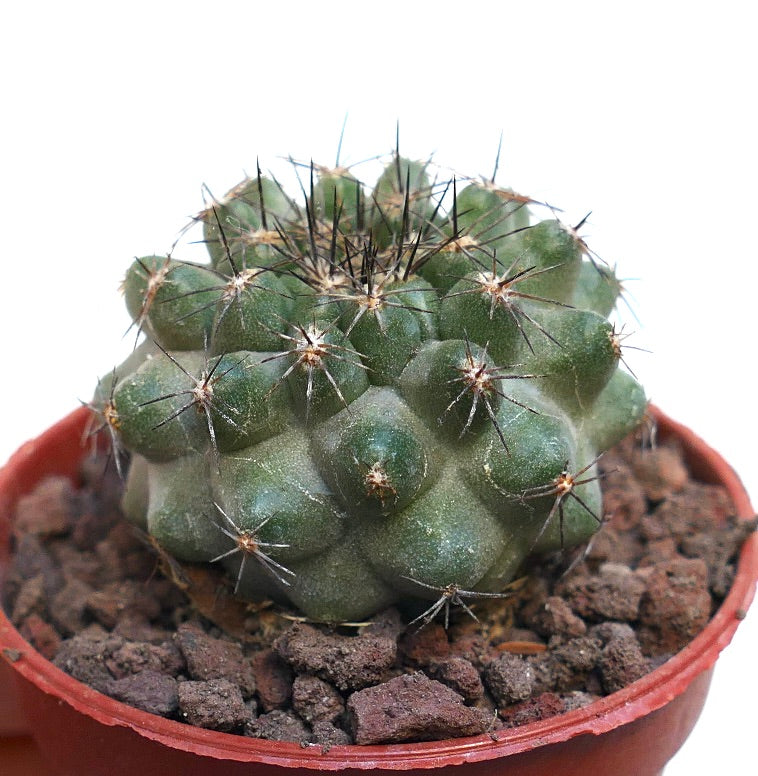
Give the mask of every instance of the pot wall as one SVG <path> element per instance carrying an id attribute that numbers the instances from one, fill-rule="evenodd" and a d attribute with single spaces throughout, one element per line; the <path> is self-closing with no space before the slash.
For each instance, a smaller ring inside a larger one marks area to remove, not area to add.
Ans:
<path id="1" fill-rule="evenodd" d="M 5 658 L 0 673 L 0 695 L 4 700 L 5 724 L 18 731 L 22 708 L 41 750 L 50 754 L 54 774 L 126 776 L 164 776 L 168 769 L 191 776 L 220 776 L 311 773 L 315 770 L 339 770 L 345 774 L 387 769 L 420 774 L 429 768 L 448 767 L 452 774 L 500 774 L 568 776 L 591 773 L 612 773 L 616 776 L 655 776 L 686 739 L 702 709 L 715 659 L 730 640 L 753 596 L 758 567 L 758 542 L 754 536 L 743 550 L 737 578 L 728 598 L 703 632 L 681 653 L 633 685 L 588 707 L 491 738 L 487 736 L 423 744 L 375 747 L 335 747 L 323 754 L 319 747 L 302 748 L 295 744 L 261 741 L 196 729 L 137 711 L 85 687 L 47 662 L 25 642 L 4 616 L 0 615 L 0 653 Z M 87 412 L 81 409 L 20 450 L 0 473 L 0 578 L 7 558 L 10 520 L 15 500 L 48 473 L 61 473 L 74 477 L 81 454 L 80 439 Z M 657 412 L 661 435 L 676 434 L 687 449 L 690 466 L 703 480 L 726 484 L 742 517 L 753 514 L 747 495 L 730 467 L 690 432 Z M 8 693 L 7 675 L 12 675 L 19 704 Z"/>
<path id="2" fill-rule="evenodd" d="M 5 660 L 0 659 L 0 737 L 10 737 L 28 734 L 30 727 L 21 709 L 21 702 L 16 685 L 16 680 L 13 670 L 6 662 L 7 656 Z"/>
<path id="3" fill-rule="evenodd" d="M 345 748 L 336 747 L 323 756 L 318 747 L 288 755 L 289 745 L 268 745 L 265 752 L 256 751 L 253 740 L 231 740 L 223 760 L 214 745 L 207 746 L 218 734 L 203 735 L 204 731 L 196 731 L 189 742 L 180 739 L 155 741 L 145 738 L 145 731 L 131 729 L 121 720 L 112 720 L 116 726 L 108 727 L 68 705 L 60 706 L 55 694 L 26 683 L 22 700 L 33 725 L 45 734 L 36 736 L 43 751 L 50 757 L 51 772 L 63 776 L 102 775 L 115 776 L 164 776 L 167 772 L 188 776 L 304 776 L 318 770 L 337 770 L 345 776 L 365 775 L 367 768 L 379 770 L 385 765 L 397 766 L 403 757 L 413 754 L 401 765 L 407 776 L 422 776 L 438 760 L 455 776 L 546 776 L 586 776 L 590 774 L 612 774 L 616 776 L 657 776 L 687 737 L 703 707 L 711 676 L 710 670 L 699 675 L 681 696 L 657 711 L 599 736 L 580 725 L 569 740 L 545 746 L 537 736 L 537 748 L 476 762 L 469 759 L 484 753 L 494 742 L 473 743 L 472 739 L 448 742 L 448 748 L 437 745 L 408 747 L 364 747 L 346 757 Z M 525 732 L 515 738 L 532 738 L 532 734 Z M 263 757 L 257 763 L 252 757 Z"/>

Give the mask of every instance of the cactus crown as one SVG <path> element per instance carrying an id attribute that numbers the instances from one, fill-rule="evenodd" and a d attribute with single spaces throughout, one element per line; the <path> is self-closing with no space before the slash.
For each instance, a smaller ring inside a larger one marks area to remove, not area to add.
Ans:
<path id="1" fill-rule="evenodd" d="M 577 231 L 553 217 L 532 224 L 530 212 L 540 204 L 488 181 L 434 178 L 431 164 L 407 160 L 395 152 L 371 191 L 346 168 L 308 167 L 301 201 L 290 197 L 274 178 L 257 172 L 199 214 L 211 262 L 187 263 L 168 255 L 136 258 L 123 281 L 126 305 L 145 342 L 99 386 L 95 401 L 118 451 L 130 450 L 131 462 L 124 502 L 127 514 L 178 560 L 225 564 L 238 596 L 288 601 L 312 619 L 334 622 L 361 619 L 398 600 L 423 599 L 426 618 L 472 598 L 500 595 L 529 556 L 583 543 L 597 528 L 603 513 L 595 466 L 600 453 L 633 429 L 647 405 L 637 381 L 620 368 L 620 337 L 607 320 L 621 288 L 612 271 L 593 258 Z"/>

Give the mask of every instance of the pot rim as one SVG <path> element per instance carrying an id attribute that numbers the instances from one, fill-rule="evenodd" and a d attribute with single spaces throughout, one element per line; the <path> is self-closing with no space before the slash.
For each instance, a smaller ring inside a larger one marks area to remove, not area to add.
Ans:
<path id="1" fill-rule="evenodd" d="M 319 744 L 304 748 L 296 743 L 263 740 L 206 730 L 152 715 L 105 696 L 70 677 L 30 647 L 0 609 L 0 653 L 15 671 L 44 691 L 104 725 L 128 727 L 140 735 L 164 745 L 213 758 L 319 770 L 432 768 L 499 758 L 567 740 L 582 734 L 600 735 L 661 708 L 683 692 L 698 675 L 712 667 L 722 649 L 728 645 L 754 597 L 758 567 L 758 536 L 754 535 L 743 545 L 734 582 L 726 598 L 704 629 L 686 647 L 655 670 L 623 689 L 572 712 L 489 735 L 410 744 L 359 746 L 334 746 L 325 752 Z M 71 413 L 35 439 L 23 445 L 0 471 L 0 538 L 5 540 L 11 508 L 21 491 L 17 474 L 19 469 L 30 468 L 41 453 L 53 453 L 70 447 L 70 440 L 79 437 L 89 415 L 86 406 Z M 687 457 L 704 479 L 725 485 L 734 502 L 738 516 L 745 519 L 754 515 L 747 492 L 736 473 L 722 457 L 688 428 L 670 418 L 656 407 L 650 408 L 662 437 L 674 436 L 682 440 Z M 68 441 L 62 448 L 61 437 Z"/>

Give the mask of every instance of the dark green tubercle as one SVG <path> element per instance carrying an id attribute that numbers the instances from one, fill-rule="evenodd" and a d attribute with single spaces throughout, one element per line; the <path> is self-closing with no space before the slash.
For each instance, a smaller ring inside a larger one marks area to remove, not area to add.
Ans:
<path id="1" fill-rule="evenodd" d="M 386 248 L 404 241 L 418 230 L 423 228 L 429 223 L 434 211 L 433 187 L 428 172 L 428 163 L 406 159 L 395 154 L 391 163 L 387 165 L 377 181 L 372 194 L 368 199 L 369 219 L 372 238 L 380 248 Z"/>
<path id="2" fill-rule="evenodd" d="M 266 266 L 276 260 L 277 253 L 276 248 L 280 241 L 276 228 L 277 223 L 291 219 L 296 211 L 295 206 L 276 181 L 264 176 L 259 172 L 257 176 L 243 180 L 220 201 L 211 203 L 197 218 L 203 223 L 205 241 L 213 267 L 229 274 L 233 266 L 240 270 L 246 267 Z"/>
<path id="3" fill-rule="evenodd" d="M 222 564 L 237 595 L 248 600 L 272 599 L 320 622 L 362 621 L 390 604 L 437 601 L 456 589 L 497 595 L 521 572 L 530 557 L 586 543 L 604 518 L 597 464 L 599 456 L 636 427 L 646 410 L 645 393 L 621 363 L 621 339 L 608 319 L 622 290 L 614 272 L 591 255 L 579 234 L 547 212 L 544 220 L 531 220 L 540 204 L 492 182 L 463 177 L 447 180 L 430 163 L 392 156 L 371 191 L 347 168 L 305 167 L 302 201 L 290 197 L 273 177 L 256 173 L 198 215 L 211 261 L 203 265 L 155 255 L 134 260 L 123 285 L 127 308 L 144 341 L 131 357 L 100 381 L 93 402 L 104 417 L 118 451 L 132 453 L 123 503 L 126 514 L 180 561 Z"/>

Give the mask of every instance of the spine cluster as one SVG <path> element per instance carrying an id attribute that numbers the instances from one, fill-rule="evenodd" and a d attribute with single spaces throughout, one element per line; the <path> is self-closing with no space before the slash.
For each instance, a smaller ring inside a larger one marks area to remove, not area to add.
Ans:
<path id="1" fill-rule="evenodd" d="M 117 457 L 131 453 L 125 505 L 131 518 L 144 527 L 165 550 L 182 560 L 225 564 L 238 596 L 287 601 L 312 619 L 328 621 L 357 621 L 405 597 L 432 600 L 429 616 L 467 597 L 501 594 L 528 557 L 585 542 L 601 523 L 602 507 L 595 467 L 599 455 L 635 427 L 645 410 L 645 394 L 629 372 L 620 368 L 620 338 L 607 319 L 621 290 L 613 272 L 592 255 L 577 230 L 552 217 L 532 223 L 530 212 L 541 205 L 485 180 L 434 179 L 431 165 L 407 160 L 395 152 L 371 191 L 349 169 L 309 167 L 301 198 L 292 198 L 274 178 L 257 173 L 199 214 L 210 257 L 208 264 L 187 263 L 168 255 L 137 258 L 124 278 L 125 305 L 145 339 L 128 360 L 100 382 L 94 403 L 112 437 Z"/>

